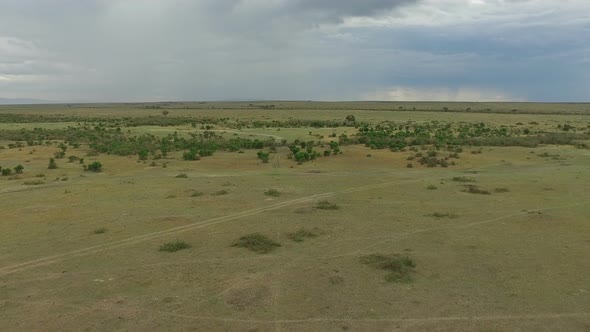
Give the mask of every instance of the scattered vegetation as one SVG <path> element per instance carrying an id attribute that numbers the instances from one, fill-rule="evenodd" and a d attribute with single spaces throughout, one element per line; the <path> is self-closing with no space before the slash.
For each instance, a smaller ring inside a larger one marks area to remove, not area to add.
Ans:
<path id="1" fill-rule="evenodd" d="M 177 175 L 176 174 L 175 178 L 188 178 L 188 175 L 184 173 L 181 173 Z"/>

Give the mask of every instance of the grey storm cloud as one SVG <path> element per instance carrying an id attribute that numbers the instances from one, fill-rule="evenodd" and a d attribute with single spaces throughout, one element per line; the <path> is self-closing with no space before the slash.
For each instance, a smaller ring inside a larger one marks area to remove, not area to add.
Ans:
<path id="1" fill-rule="evenodd" d="M 590 11 L 588 0 L 570 0 L 555 8 L 553 0 L 157 0 L 0 0 L 0 98 L 31 98 L 68 101 L 209 100 L 242 99 L 313 99 L 406 98 L 417 99 L 435 96 L 442 98 L 476 98 L 579 100 L 585 98 L 590 81 L 590 20 L 584 13 Z"/>

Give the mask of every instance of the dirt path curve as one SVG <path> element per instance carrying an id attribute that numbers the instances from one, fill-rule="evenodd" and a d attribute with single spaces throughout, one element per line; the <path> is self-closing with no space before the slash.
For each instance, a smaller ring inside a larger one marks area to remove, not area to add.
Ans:
<path id="1" fill-rule="evenodd" d="M 100 251 L 113 249 L 163 237 L 171 234 L 175 234 L 209 226 L 258 214 L 269 211 L 289 206 L 329 197 L 339 194 L 345 194 L 390 186 L 399 183 L 399 181 L 391 182 L 353 188 L 344 190 L 337 192 L 329 192 L 310 196 L 275 204 L 270 206 L 258 208 L 215 218 L 204 221 L 176 227 L 169 229 L 136 236 L 121 240 L 99 245 L 92 246 L 60 254 L 45 257 L 13 265 L 0 268 L 0 277 L 21 271 L 52 264 L 68 258 L 79 257 L 95 253 Z"/>

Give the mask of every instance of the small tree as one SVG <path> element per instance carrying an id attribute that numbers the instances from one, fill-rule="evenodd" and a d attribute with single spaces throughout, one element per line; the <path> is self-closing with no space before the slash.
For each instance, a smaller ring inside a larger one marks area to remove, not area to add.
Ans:
<path id="1" fill-rule="evenodd" d="M 25 168 L 21 165 L 17 165 L 14 169 L 15 173 L 18 174 L 22 174 L 24 169 Z"/>
<path id="2" fill-rule="evenodd" d="M 96 161 L 87 166 L 86 169 L 87 171 L 96 172 L 98 172 L 97 173 L 102 171 L 102 165 L 100 162 Z"/>
<path id="3" fill-rule="evenodd" d="M 48 169 L 57 169 L 58 167 L 56 163 L 54 158 L 50 158 L 49 161 Z"/>
<path id="4" fill-rule="evenodd" d="M 346 121 L 351 122 L 355 122 L 356 120 L 355 116 L 353 115 L 350 115 L 346 116 Z"/>
<path id="5" fill-rule="evenodd" d="M 165 117 L 166 116 L 169 114 L 169 111 L 167 110 L 163 110 L 162 113 Z"/>
<path id="6" fill-rule="evenodd" d="M 3 168 L 1 171 L 2 176 L 8 176 L 12 174 L 12 169 L 8 168 Z"/>

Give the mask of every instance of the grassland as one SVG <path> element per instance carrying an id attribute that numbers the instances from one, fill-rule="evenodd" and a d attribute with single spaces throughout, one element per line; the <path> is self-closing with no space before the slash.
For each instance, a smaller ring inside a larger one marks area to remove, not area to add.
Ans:
<path id="1" fill-rule="evenodd" d="M 0 167 L 24 166 L 24 172 L 0 177 L 0 326 L 4 330 L 261 330 L 375 330 L 582 331 L 590 329 L 590 222 L 590 154 L 589 145 L 590 107 L 585 104 L 509 104 L 238 102 L 234 103 L 190 103 L 18 106 L 0 107 Z M 48 169 L 48 161 L 65 148 L 64 158 L 56 158 L 57 169 Z M 309 149 L 320 155 L 297 160 L 297 153 Z M 102 163 L 101 172 L 84 171 L 93 161 Z M 199 160 L 183 160 L 194 148 Z M 260 150 L 270 154 L 266 163 L 257 154 Z M 69 155 L 84 159 L 70 162 Z"/>

